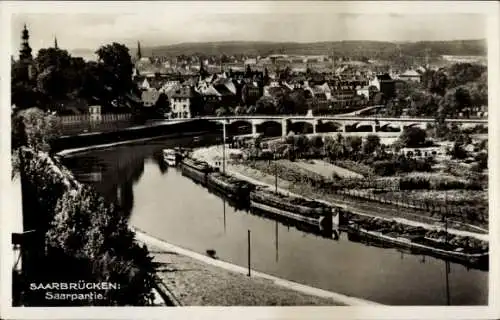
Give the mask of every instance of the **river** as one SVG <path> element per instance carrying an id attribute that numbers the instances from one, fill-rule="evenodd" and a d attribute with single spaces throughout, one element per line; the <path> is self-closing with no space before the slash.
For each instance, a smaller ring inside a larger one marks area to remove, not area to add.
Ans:
<path id="1" fill-rule="evenodd" d="M 167 168 L 162 164 L 160 155 L 161 149 L 181 145 L 189 145 L 192 141 L 191 137 L 177 140 L 159 140 L 139 145 L 114 147 L 106 150 L 88 152 L 65 159 L 64 163 L 72 170 L 80 181 L 93 184 L 97 190 L 110 201 L 118 203 L 129 217 L 130 224 L 154 236 L 176 245 L 205 254 L 206 250 L 213 249 L 221 260 L 247 267 L 247 230 L 251 230 L 251 264 L 253 269 L 293 281 L 320 288 L 391 305 L 486 305 L 488 301 L 488 273 L 430 257 L 403 253 L 395 249 L 380 248 L 349 241 L 343 232 L 337 241 L 305 232 L 277 221 L 233 208 L 230 204 L 184 176 L 176 168 Z"/>

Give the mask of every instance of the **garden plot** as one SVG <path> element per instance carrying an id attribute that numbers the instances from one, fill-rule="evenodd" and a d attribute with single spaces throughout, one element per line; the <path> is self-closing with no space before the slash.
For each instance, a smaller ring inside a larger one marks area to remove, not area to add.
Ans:
<path id="1" fill-rule="evenodd" d="M 322 160 L 313 160 L 309 161 L 301 160 L 295 162 L 297 166 L 319 174 L 327 178 L 332 178 L 335 174 L 342 178 L 365 178 L 360 174 L 352 171 L 335 165 Z"/>

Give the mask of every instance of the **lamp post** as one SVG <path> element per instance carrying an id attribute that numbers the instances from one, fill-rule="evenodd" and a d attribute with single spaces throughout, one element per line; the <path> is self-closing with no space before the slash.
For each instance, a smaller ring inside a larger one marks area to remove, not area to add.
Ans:
<path id="1" fill-rule="evenodd" d="M 225 156 L 225 152 L 226 134 L 226 123 L 227 119 L 223 121 L 223 133 L 222 150 L 222 159 L 223 157 L 222 164 L 222 172 L 225 173 L 225 161 L 226 163 Z"/>

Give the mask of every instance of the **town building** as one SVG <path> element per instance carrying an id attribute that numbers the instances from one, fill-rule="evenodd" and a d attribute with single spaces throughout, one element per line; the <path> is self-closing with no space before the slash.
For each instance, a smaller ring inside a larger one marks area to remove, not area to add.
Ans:
<path id="1" fill-rule="evenodd" d="M 415 70 L 409 69 L 411 70 L 408 70 L 398 76 L 399 79 L 405 81 L 411 81 L 420 83 L 421 81 L 422 74 L 419 72 Z"/>
<path id="2" fill-rule="evenodd" d="M 386 98 L 390 98 L 394 97 L 395 91 L 395 81 L 390 77 L 391 76 L 387 73 L 383 74 L 380 74 L 374 77 L 373 79 L 369 81 L 369 86 L 373 86 L 377 88 L 377 90 L 383 94 Z"/>
<path id="3" fill-rule="evenodd" d="M 179 119 L 187 119 L 192 117 L 193 111 L 193 106 L 195 103 L 198 95 L 192 87 L 187 86 L 183 86 L 173 92 L 170 98 L 170 103 L 171 111 L 168 118 Z"/>

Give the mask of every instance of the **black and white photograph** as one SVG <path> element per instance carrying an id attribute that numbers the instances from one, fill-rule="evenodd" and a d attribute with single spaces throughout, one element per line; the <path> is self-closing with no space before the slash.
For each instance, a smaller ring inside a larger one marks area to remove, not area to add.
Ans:
<path id="1" fill-rule="evenodd" d="M 2 105 L 2 206 L 2 290 L 11 298 L 1 302 L 11 313 L 64 308 L 68 317 L 85 315 L 86 307 L 146 307 L 156 310 L 188 310 L 192 307 L 274 307 L 254 318 L 315 318 L 313 311 L 284 312 L 282 307 L 360 307 L 371 311 L 357 318 L 385 317 L 379 312 L 398 306 L 414 307 L 413 317 L 420 315 L 419 306 L 432 307 L 444 317 L 448 307 L 471 307 L 454 315 L 475 319 L 498 319 L 494 285 L 498 265 L 493 248 L 498 237 L 492 188 L 494 131 L 491 91 L 498 88 L 498 29 L 498 2 L 446 2 L 393 2 L 307 1 L 107 2 L 6 2 L 2 5 Z M 323 318 L 336 317 L 336 308 L 320 309 Z M 148 316 L 120 309 L 122 318 Z M 241 308 L 237 316 L 253 318 L 250 309 Z"/>

